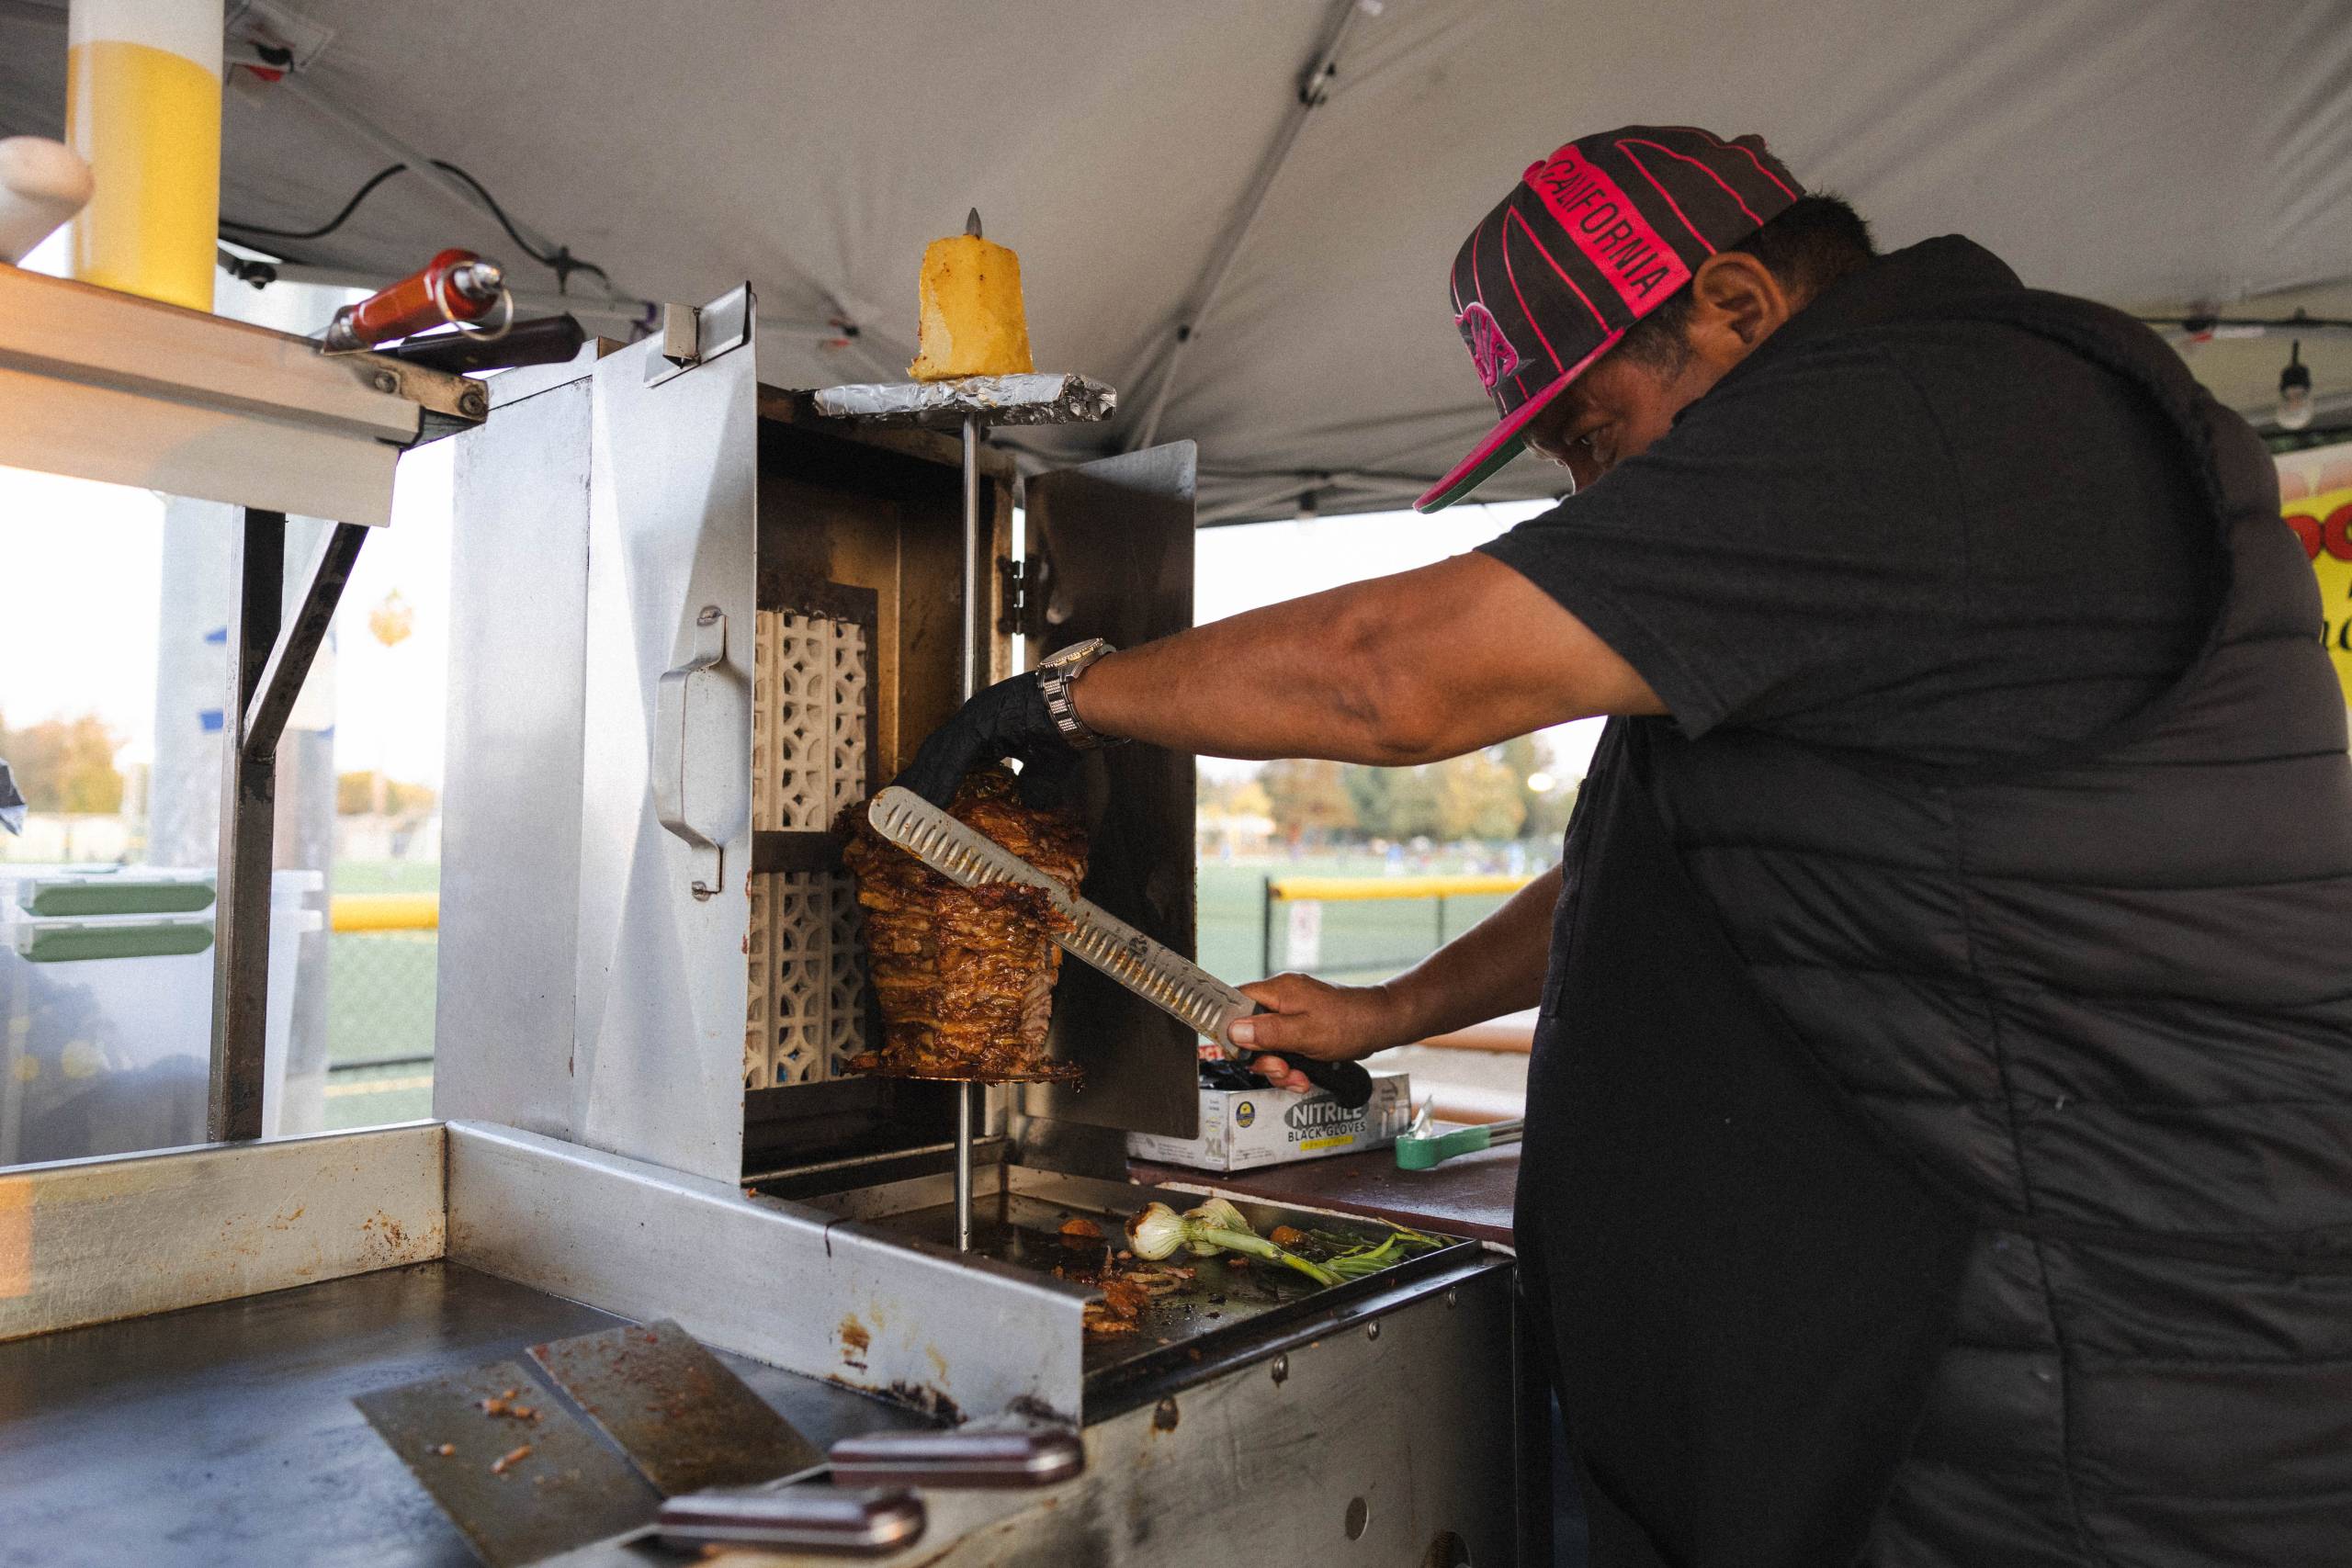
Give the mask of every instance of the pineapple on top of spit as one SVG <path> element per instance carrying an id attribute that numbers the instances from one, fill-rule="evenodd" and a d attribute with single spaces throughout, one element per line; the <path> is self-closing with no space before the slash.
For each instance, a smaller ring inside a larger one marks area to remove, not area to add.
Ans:
<path id="1" fill-rule="evenodd" d="M 968 217 L 966 233 L 933 241 L 926 248 L 920 274 L 919 353 L 908 374 L 917 382 L 1031 373 L 1034 367 L 1028 341 L 1018 255 L 1011 249 L 983 238 L 977 209 Z"/>

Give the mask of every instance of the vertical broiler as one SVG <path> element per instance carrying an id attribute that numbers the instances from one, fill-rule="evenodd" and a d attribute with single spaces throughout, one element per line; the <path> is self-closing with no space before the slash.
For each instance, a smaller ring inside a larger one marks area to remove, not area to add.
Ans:
<path id="1" fill-rule="evenodd" d="M 1450 1246 L 1388 1274 L 1321 1292 L 1212 1267 L 1131 1337 L 1091 1339 L 1063 1224 L 1085 1217 L 1107 1235 L 1156 1194 L 1125 1179 L 1127 1132 L 1193 1133 L 1197 1035 L 1153 1004 L 1081 963 L 1062 964 L 1047 1048 L 1080 1081 L 978 1087 L 975 1095 L 972 1251 L 956 1249 L 957 1085 L 862 1075 L 852 1065 L 877 1038 L 855 896 L 835 826 L 882 786 L 961 699 L 967 648 L 983 681 L 1089 636 L 1128 646 L 1191 623 L 1193 449 L 1182 443 L 1027 478 L 987 447 L 977 455 L 980 613 L 967 622 L 961 410 L 933 389 L 848 389 L 822 399 L 759 384 L 749 291 L 738 290 L 639 345 L 493 382 L 494 415 L 458 451 L 437 1114 L 504 1129 L 479 1160 L 452 1155 L 452 1208 L 464 1212 L 481 1177 L 480 1226 L 458 1225 L 548 1284 L 637 1315 L 671 1315 L 718 1344 L 972 1420 L 1016 1413 L 1093 1427 L 1227 1377 L 1253 1400 L 1288 1397 L 1266 1366 L 1311 1342 L 1363 1382 L 1328 1442 L 1331 1464 L 1375 1464 L 1422 1518 L 1510 1532 L 1511 1337 L 1506 1274 L 1470 1245 Z M 1082 894 L 1118 919 L 1188 954 L 1193 941 L 1193 761 L 1141 745 L 1091 758 L 1082 794 L 1091 849 Z M 725 1220 L 682 1210 L 675 1234 L 639 1240 L 670 1181 L 725 1194 Z M 1437 1411 L 1464 1401 L 1457 1452 L 1408 1442 Z M 1398 1313 L 1430 1325 L 1426 1356 L 1373 1337 Z M 523 1179 L 519 1176 L 543 1148 L 565 1167 Z"/>

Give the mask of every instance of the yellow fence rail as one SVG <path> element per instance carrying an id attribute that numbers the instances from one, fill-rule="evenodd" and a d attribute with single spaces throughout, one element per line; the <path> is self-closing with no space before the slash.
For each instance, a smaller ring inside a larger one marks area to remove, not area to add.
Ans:
<path id="1" fill-rule="evenodd" d="M 1463 897 L 1506 897 L 1517 892 L 1533 879 L 1526 874 L 1457 874 L 1453 875 L 1295 876 L 1265 878 L 1261 929 L 1261 973 L 1273 973 L 1276 957 L 1276 906 L 1288 906 L 1289 964 L 1310 972 L 1321 966 L 1321 904 L 1381 901 L 1427 901 L 1434 914 L 1433 946 L 1443 946 L 1449 936 L 1447 900 Z M 1417 953 L 1393 954 L 1397 967 L 1421 956 Z M 1377 969 L 1390 965 L 1375 963 L 1365 966 Z"/>
<path id="2" fill-rule="evenodd" d="M 336 933 L 436 931 L 438 923 L 438 894 L 338 894 L 330 899 L 330 929 Z"/>
<path id="3" fill-rule="evenodd" d="M 1269 901 L 1309 901 L 1325 902 L 1438 898 L 1464 896 L 1512 895 L 1532 879 L 1529 876 L 1504 874 L 1478 875 L 1434 875 L 1345 877 L 1302 876 L 1269 879 L 1266 886 Z"/>

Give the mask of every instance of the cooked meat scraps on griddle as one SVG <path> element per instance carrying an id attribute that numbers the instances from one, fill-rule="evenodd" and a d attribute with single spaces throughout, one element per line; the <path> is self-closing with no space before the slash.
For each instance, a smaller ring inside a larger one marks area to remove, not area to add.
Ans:
<path id="1" fill-rule="evenodd" d="M 888 1076 L 988 1081 L 1077 1081 L 1079 1068 L 1046 1059 L 1045 1043 L 1061 953 L 1050 937 L 1051 908 L 1043 890 L 1010 885 L 963 888 L 873 832 L 862 806 L 854 808 L 843 858 L 858 880 L 873 987 L 885 1029 L 882 1049 L 852 1059 L 858 1070 Z M 1035 809 L 1022 804 L 1010 772 L 998 766 L 967 776 L 950 807 L 951 814 L 1076 893 L 1085 870 L 1086 841 L 1075 812 Z"/>
<path id="2" fill-rule="evenodd" d="M 1059 1266 L 1050 1271 L 1057 1277 L 1100 1288 L 1104 1299 L 1085 1303 L 1082 1314 L 1084 1337 L 1098 1339 L 1139 1333 L 1143 1313 L 1154 1299 L 1179 1292 L 1194 1278 L 1194 1269 L 1174 1265 L 1113 1261 L 1107 1257 L 1093 1267 Z"/>

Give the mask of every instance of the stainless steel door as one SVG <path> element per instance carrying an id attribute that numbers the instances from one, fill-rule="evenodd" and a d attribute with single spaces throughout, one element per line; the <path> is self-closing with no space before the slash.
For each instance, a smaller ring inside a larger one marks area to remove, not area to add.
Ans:
<path id="1" fill-rule="evenodd" d="M 1128 647 L 1192 625 L 1196 450 L 1191 442 L 1178 442 L 1033 478 L 1026 488 L 1030 551 L 1040 558 L 1046 633 L 1032 660 L 1094 636 Z M 1025 1092 L 1025 1111 L 1065 1122 L 1188 1137 L 1198 1131 L 1196 1036 L 1186 1027 L 1087 965 L 1065 962 L 1060 971 L 1049 1044 L 1055 1057 L 1084 1066 L 1083 1087 L 1034 1086 Z M 1187 753 L 1136 745 L 1099 752 L 1087 770 L 1086 808 L 1091 844 L 1084 896 L 1186 956 L 1195 955 L 1194 759 Z"/>
<path id="2" fill-rule="evenodd" d="M 748 907 L 757 398 L 752 297 L 743 288 L 692 314 L 692 325 L 605 355 L 577 378 L 496 408 L 485 427 L 461 439 L 453 572 L 453 646 L 436 1114 L 520 1126 L 701 1176 L 734 1180 L 741 1173 Z"/>
<path id="3" fill-rule="evenodd" d="M 748 913 L 757 389 L 748 294 L 731 310 L 738 345 L 727 350 L 703 333 L 698 361 L 681 370 L 662 354 L 667 337 L 650 338 L 600 361 L 594 373 L 584 671 L 573 1110 L 576 1141 L 698 1175 L 730 1180 L 741 1175 Z M 731 308 L 725 299 L 698 313 L 707 326 Z"/>

